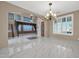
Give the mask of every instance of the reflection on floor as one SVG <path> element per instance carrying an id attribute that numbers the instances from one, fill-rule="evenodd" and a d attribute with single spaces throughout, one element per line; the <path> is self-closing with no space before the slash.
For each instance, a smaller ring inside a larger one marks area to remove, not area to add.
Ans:
<path id="1" fill-rule="evenodd" d="M 32 39 L 37 39 L 36 35 L 35 37 L 29 37 L 26 39 L 34 40 Z"/>
<path id="2" fill-rule="evenodd" d="M 63 39 L 51 38 L 39 38 L 34 40 L 30 40 L 26 39 L 26 36 L 23 36 L 17 39 L 14 40 L 18 40 L 17 43 L 11 44 L 13 45 L 9 45 L 9 57 L 20 57 L 18 58 L 22 57 L 20 58 L 24 57 L 23 58 L 27 57 L 31 57 L 29 58 L 33 57 L 37 58 L 35 57 L 41 57 L 39 58 L 44 57 L 50 57 L 48 58 L 53 57 L 79 57 L 79 50 L 78 52 L 79 48 L 79 41 L 75 40 L 63 40 L 65 39 L 61 40 Z"/>
<path id="3" fill-rule="evenodd" d="M 0 48 L 0 58 L 5 58 L 9 57 L 8 52 L 8 48 Z"/>
<path id="4" fill-rule="evenodd" d="M 51 38 L 47 38 L 43 37 L 44 38 L 38 38 L 34 40 L 35 39 L 31 40 L 27 39 L 26 36 L 19 36 L 21 37 L 16 37 L 12 40 L 15 40 L 11 42 L 10 40 L 9 43 L 9 47 L 8 45 L 9 53 L 9 57 L 12 58 L 28 58 L 26 57 L 33 58 L 31 57 L 36 58 L 45 58 L 43 57 L 48 58 L 52 58 L 50 57 L 54 58 L 54 57 L 58 58 L 59 57 L 60 58 L 61 57 L 65 58 L 63 57 L 79 57 L 79 41 L 77 40 L 69 40 L 54 38 L 55 37 Z"/>

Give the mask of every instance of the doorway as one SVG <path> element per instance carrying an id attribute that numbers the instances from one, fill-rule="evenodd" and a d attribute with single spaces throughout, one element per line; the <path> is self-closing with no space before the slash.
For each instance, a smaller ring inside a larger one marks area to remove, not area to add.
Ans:
<path id="1" fill-rule="evenodd" d="M 41 36 L 45 37 L 44 36 L 44 22 L 41 22 Z"/>

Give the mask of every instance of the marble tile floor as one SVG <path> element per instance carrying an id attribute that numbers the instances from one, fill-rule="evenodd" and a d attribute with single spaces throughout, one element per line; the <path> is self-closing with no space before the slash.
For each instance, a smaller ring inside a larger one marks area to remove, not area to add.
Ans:
<path id="1" fill-rule="evenodd" d="M 75 40 L 66 40 L 62 39 L 64 40 L 59 40 L 56 38 L 38 38 L 37 40 L 33 40 L 29 41 L 28 42 L 23 44 L 17 45 L 14 46 L 9 48 L 10 53 L 9 51 L 9 53 L 10 57 L 14 58 L 12 57 L 19 58 L 28 58 L 26 57 L 33 58 L 31 57 L 36 58 L 46 58 L 50 57 L 48 58 L 52 57 L 50 58 L 57 57 L 59 58 L 60 56 L 62 58 L 67 57 L 65 58 L 70 57 L 79 57 L 79 41 Z"/>
<path id="2" fill-rule="evenodd" d="M 9 53 L 8 57 L 11 58 L 78 58 L 79 56 L 79 41 L 77 40 L 69 40 L 54 38 L 55 37 L 51 38 L 44 38 L 46 37 L 36 39 L 34 40 L 29 40 L 25 38 L 27 37 L 24 36 L 19 38 L 17 36 L 16 40 L 17 38 L 17 42 L 13 43 L 14 44 L 9 43 L 8 50 L 8 55 Z"/>
<path id="3" fill-rule="evenodd" d="M 8 48 L 0 48 L 0 58 L 8 58 L 9 57 L 8 52 Z"/>

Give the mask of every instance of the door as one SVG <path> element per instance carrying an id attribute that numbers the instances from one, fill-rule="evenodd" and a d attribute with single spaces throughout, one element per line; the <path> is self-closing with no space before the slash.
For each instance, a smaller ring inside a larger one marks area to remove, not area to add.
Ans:
<path id="1" fill-rule="evenodd" d="M 41 22 L 41 36 L 44 36 L 44 22 Z"/>

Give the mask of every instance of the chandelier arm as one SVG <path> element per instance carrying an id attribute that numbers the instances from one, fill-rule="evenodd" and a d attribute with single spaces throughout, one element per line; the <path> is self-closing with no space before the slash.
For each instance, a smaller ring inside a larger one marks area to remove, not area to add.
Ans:
<path id="1" fill-rule="evenodd" d="M 53 11 L 51 9 L 52 3 L 49 3 L 49 8 L 50 6 L 49 10 L 49 14 L 48 12 L 46 16 L 45 17 L 45 18 L 51 20 L 53 16 L 55 18 L 56 18 L 55 15 L 57 14 L 51 12 Z"/>

